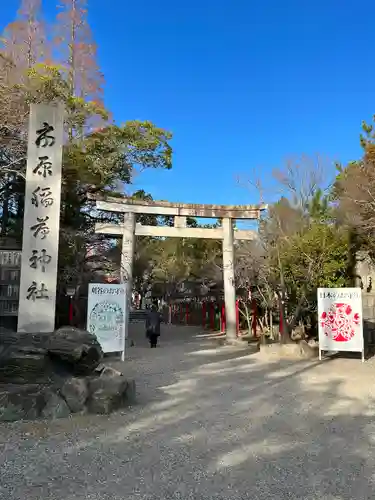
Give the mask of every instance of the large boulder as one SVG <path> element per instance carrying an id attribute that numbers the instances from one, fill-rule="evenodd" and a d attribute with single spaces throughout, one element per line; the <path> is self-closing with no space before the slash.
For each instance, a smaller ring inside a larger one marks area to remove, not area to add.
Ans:
<path id="1" fill-rule="evenodd" d="M 48 344 L 48 353 L 55 362 L 59 361 L 66 365 L 71 372 L 77 374 L 91 374 L 100 363 L 103 357 L 103 351 L 96 337 L 88 331 L 69 326 L 60 328 L 51 334 Z"/>
<path id="2" fill-rule="evenodd" d="M 46 383 L 50 380 L 51 368 L 46 348 L 46 343 L 48 338 L 48 334 L 42 334 L 38 335 L 12 332 L 13 331 L 2 330 L 0 337 L 0 383 Z"/>
<path id="3" fill-rule="evenodd" d="M 72 413 L 76 413 L 80 412 L 84 410 L 86 401 L 88 397 L 88 385 L 86 380 L 82 378 L 73 377 L 66 380 L 62 387 L 60 392 L 63 397 L 68 405 Z"/>
<path id="4" fill-rule="evenodd" d="M 38 418 L 51 419 L 66 417 L 72 414 L 89 411 L 95 413 L 107 414 L 135 401 L 136 393 L 135 382 L 127 380 L 120 371 L 101 363 L 103 356 L 101 347 L 95 336 L 86 331 L 71 327 L 63 327 L 52 333 L 28 334 L 20 334 L 4 330 L 0 337 L 0 421 L 33 420 Z"/>
<path id="5" fill-rule="evenodd" d="M 34 420 L 38 418 L 52 419 L 68 417 L 71 413 L 70 409 L 64 399 L 60 396 L 49 386 L 38 384 L 7 384 L 0 387 L 0 421 L 10 422 L 20 420 Z"/>
<path id="6" fill-rule="evenodd" d="M 50 380 L 51 374 L 51 368 L 46 349 L 40 347 L 36 347 L 32 344 L 27 346 L 14 343 L 16 344 L 2 345 L 0 348 L 0 382 L 9 382 L 21 384 L 24 383 L 46 383 Z"/>
<path id="7" fill-rule="evenodd" d="M 305 358 L 312 359 L 318 357 L 319 353 L 319 344 L 317 343 L 313 345 L 309 343 L 302 339 L 299 343 L 300 350 L 301 352 L 301 356 Z"/>
<path id="8" fill-rule="evenodd" d="M 88 401 L 88 408 L 91 413 L 108 414 L 122 407 L 127 403 L 134 402 L 133 400 L 128 400 L 128 391 L 133 391 L 131 397 L 135 391 L 135 386 L 134 382 L 131 382 L 121 375 L 117 376 L 101 376 L 90 380 L 89 387 L 90 395 Z"/>
<path id="9" fill-rule="evenodd" d="M 124 374 L 123 373 L 110 366 L 104 364 L 100 364 L 95 370 L 95 374 L 97 374 L 101 376 L 102 377 L 106 377 L 121 376 Z"/>
<path id="10" fill-rule="evenodd" d="M 260 345 L 260 354 L 266 358 L 291 359 L 298 360 L 302 358 L 306 358 L 310 359 L 315 358 L 318 354 L 318 349 L 311 346 L 304 340 L 298 342 L 293 342 L 285 344 L 277 343 L 278 342 L 262 345 Z"/>
<path id="11" fill-rule="evenodd" d="M 52 390 L 48 389 L 45 392 L 45 405 L 40 414 L 41 418 L 46 419 L 50 419 L 65 418 L 71 415 L 71 411 L 66 401 L 62 397 Z"/>
<path id="12" fill-rule="evenodd" d="M 25 384 L 21 385 L 14 384 L 10 385 L 6 385 L 0 389 L 0 421 L 13 421 L 25 419 L 36 419 L 41 415 L 42 411 L 46 404 L 45 386 L 34 384 Z"/>

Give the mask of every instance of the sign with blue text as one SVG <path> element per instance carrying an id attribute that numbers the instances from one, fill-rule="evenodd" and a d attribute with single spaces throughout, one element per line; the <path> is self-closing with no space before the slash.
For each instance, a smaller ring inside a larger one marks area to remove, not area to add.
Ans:
<path id="1" fill-rule="evenodd" d="M 128 318 L 126 316 L 126 284 L 89 284 L 87 320 L 87 330 L 96 336 L 102 348 L 104 353 L 118 352 L 122 352 L 124 360 L 125 346 L 125 325 Z"/>

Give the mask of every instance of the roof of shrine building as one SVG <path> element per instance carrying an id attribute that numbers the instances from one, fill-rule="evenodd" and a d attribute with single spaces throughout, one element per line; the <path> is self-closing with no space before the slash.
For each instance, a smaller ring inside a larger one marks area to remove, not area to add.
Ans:
<path id="1" fill-rule="evenodd" d="M 126 197 L 118 197 L 110 196 L 106 197 L 100 196 L 93 196 L 89 198 L 97 201 L 97 207 L 102 210 L 122 212 L 147 213 L 151 213 L 157 215 L 169 215 L 199 217 L 214 218 L 229 217 L 235 219 L 255 219 L 259 218 L 262 211 L 267 210 L 268 206 L 264 204 L 256 205 L 226 205 L 204 204 L 181 203 L 164 201 L 150 201 L 142 200 Z"/>

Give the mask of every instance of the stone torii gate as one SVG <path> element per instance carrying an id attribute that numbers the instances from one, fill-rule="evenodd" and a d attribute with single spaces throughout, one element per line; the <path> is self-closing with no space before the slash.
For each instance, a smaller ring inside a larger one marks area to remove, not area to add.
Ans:
<path id="1" fill-rule="evenodd" d="M 106 197 L 102 199 L 96 198 L 96 208 L 103 211 L 119 212 L 124 214 L 124 224 L 96 224 L 96 233 L 104 234 L 114 237 L 122 236 L 121 281 L 127 284 L 128 290 L 127 312 L 129 313 L 132 288 L 133 262 L 135 236 L 198 238 L 222 240 L 223 250 L 223 273 L 227 334 L 228 341 L 236 338 L 236 298 L 234 272 L 234 240 L 254 240 L 257 236 L 257 232 L 249 230 L 233 230 L 233 220 L 237 219 L 250 220 L 259 219 L 261 212 L 267 209 L 266 205 L 255 206 L 251 205 L 237 206 L 175 203 L 162 201 L 148 201 L 123 198 Z M 152 226 L 144 226 L 135 222 L 136 214 L 146 214 L 170 216 L 174 216 L 174 227 Z M 186 227 L 186 217 L 217 218 L 222 219 L 222 226 L 218 228 L 192 228 Z M 125 332 L 127 338 L 128 330 L 128 323 Z"/>

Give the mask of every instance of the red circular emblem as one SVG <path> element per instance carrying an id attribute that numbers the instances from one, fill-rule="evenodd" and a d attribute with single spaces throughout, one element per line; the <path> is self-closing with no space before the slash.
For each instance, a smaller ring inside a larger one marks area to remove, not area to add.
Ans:
<path id="1" fill-rule="evenodd" d="M 359 313 L 354 312 L 352 308 L 349 304 L 341 303 L 336 303 L 331 305 L 328 311 L 325 311 L 321 314 L 320 321 L 321 326 L 324 330 L 324 334 L 329 337 L 338 342 L 346 342 L 351 340 L 354 336 L 356 332 L 356 327 L 358 327 L 360 323 L 360 317 Z"/>

